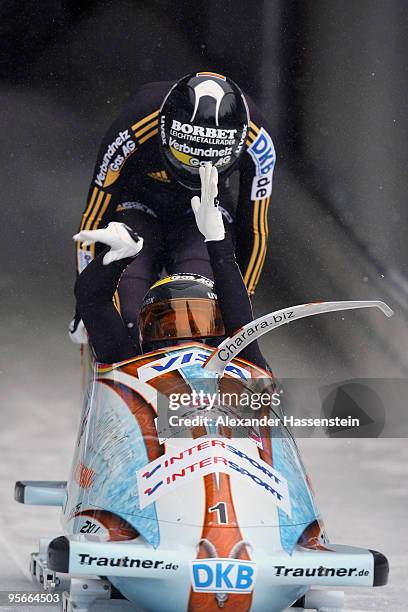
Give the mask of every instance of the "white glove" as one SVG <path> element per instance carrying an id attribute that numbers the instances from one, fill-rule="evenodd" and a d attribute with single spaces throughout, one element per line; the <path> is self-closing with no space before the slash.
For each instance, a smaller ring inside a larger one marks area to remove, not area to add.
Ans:
<path id="1" fill-rule="evenodd" d="M 224 225 L 222 215 L 215 200 L 218 193 L 218 175 L 217 168 L 212 166 L 210 162 L 205 162 L 204 166 L 200 166 L 199 171 L 201 182 L 201 198 L 195 195 L 191 200 L 191 205 L 195 216 L 198 229 L 203 235 L 206 241 L 220 241 L 224 239 L 225 235 Z"/>
<path id="2" fill-rule="evenodd" d="M 76 321 L 75 317 L 71 322 L 69 326 L 69 337 L 72 342 L 76 344 L 88 344 L 88 336 L 83 322 L 81 319 L 78 323 L 75 328 Z"/>
<path id="3" fill-rule="evenodd" d="M 73 241 L 82 242 L 85 247 L 96 242 L 100 242 L 111 247 L 109 252 L 104 255 L 103 264 L 107 265 L 114 261 L 137 255 L 143 249 L 143 237 L 137 236 L 137 240 L 133 239 L 129 231 L 123 223 L 111 222 L 105 229 L 91 230 L 84 230 L 73 236 Z"/>

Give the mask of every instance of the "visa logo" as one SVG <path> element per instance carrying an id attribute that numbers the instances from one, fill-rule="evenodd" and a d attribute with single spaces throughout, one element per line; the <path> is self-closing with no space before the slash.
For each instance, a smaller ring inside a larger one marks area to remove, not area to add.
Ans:
<path id="1" fill-rule="evenodd" d="M 199 559 L 192 561 L 192 565 L 191 569 L 193 590 L 197 592 L 206 592 L 215 593 L 219 592 L 228 593 L 249 593 L 253 590 L 256 576 L 256 562 L 233 559 L 212 558 L 210 559 Z"/>
<path id="2" fill-rule="evenodd" d="M 198 349 L 192 349 L 172 354 L 145 365 L 138 369 L 138 376 L 141 381 L 145 382 L 163 374 L 169 372 L 189 366 L 195 365 L 202 366 L 208 358 L 210 353 L 205 353 Z M 244 380 L 251 378 L 250 371 L 231 363 L 226 366 L 225 372 L 231 376 L 237 378 Z"/>

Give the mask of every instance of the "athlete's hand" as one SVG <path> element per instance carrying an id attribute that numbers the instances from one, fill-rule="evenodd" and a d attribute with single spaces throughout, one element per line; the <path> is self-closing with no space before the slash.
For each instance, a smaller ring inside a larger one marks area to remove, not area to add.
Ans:
<path id="1" fill-rule="evenodd" d="M 123 223 L 111 222 L 105 229 L 91 230 L 84 230 L 73 236 L 74 241 L 82 242 L 85 247 L 97 242 L 103 243 L 110 247 L 110 251 L 104 255 L 103 264 L 107 265 L 114 261 L 129 257 L 135 256 L 143 249 L 143 238 L 139 236 Z"/>
<path id="2" fill-rule="evenodd" d="M 80 318 L 76 315 L 72 320 L 69 325 L 69 337 L 72 342 L 76 344 L 88 344 L 88 336 L 84 324 Z"/>
<path id="3" fill-rule="evenodd" d="M 199 171 L 201 182 L 201 198 L 195 195 L 191 200 L 191 205 L 195 216 L 198 229 L 203 235 L 206 241 L 219 241 L 223 240 L 225 236 L 225 232 L 223 220 L 221 212 L 218 207 L 216 199 L 218 192 L 218 173 L 216 168 L 211 165 L 211 162 L 206 162 L 204 166 L 200 166 Z"/>

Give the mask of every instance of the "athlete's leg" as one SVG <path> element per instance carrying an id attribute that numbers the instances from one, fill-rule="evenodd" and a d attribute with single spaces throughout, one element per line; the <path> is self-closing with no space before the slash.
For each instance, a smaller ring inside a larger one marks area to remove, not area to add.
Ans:
<path id="1" fill-rule="evenodd" d="M 144 241 L 143 249 L 136 259 L 128 266 L 121 278 L 118 289 L 121 314 L 131 333 L 138 337 L 138 319 L 143 297 L 151 285 L 158 277 L 163 266 L 162 259 L 162 233 L 160 225 L 155 215 L 140 209 L 128 209 L 122 210 L 120 205 L 115 216 L 115 221 L 123 222 L 143 237 Z"/>
<path id="2" fill-rule="evenodd" d="M 177 219 L 168 227 L 166 243 L 166 251 L 165 266 L 168 274 L 187 273 L 193 273 L 202 275 L 208 278 L 213 278 L 211 266 L 209 260 L 207 249 L 203 237 L 196 226 L 194 214 L 190 211 Z"/>

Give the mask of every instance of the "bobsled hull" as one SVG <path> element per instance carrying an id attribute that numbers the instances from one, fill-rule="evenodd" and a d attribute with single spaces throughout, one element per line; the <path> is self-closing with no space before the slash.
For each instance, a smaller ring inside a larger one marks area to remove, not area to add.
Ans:
<path id="1" fill-rule="evenodd" d="M 331 544 L 323 549 L 296 549 L 291 556 L 284 554 L 267 555 L 254 553 L 250 560 L 218 557 L 199 558 L 192 561 L 188 548 L 180 548 L 176 551 L 155 551 L 127 542 L 118 543 L 80 542 L 61 537 L 51 542 L 48 549 L 48 567 L 56 571 L 68 573 L 81 577 L 102 573 L 114 583 L 119 585 L 127 598 L 148 610 L 171 612 L 182 610 L 216 610 L 220 607 L 243 611 L 252 610 L 274 612 L 281 611 L 300 597 L 312 586 L 378 586 L 386 584 L 388 576 L 388 563 L 384 556 L 375 551 Z"/>
<path id="2" fill-rule="evenodd" d="M 311 585 L 373 585 L 384 580 L 383 558 L 369 551 L 329 545 L 296 445 L 289 433 L 277 427 L 262 426 L 258 431 L 236 438 L 229 427 L 212 428 L 201 425 L 184 428 L 180 437 L 162 434 L 156 417 L 172 393 L 189 393 L 200 386 L 213 390 L 215 381 L 203 377 L 202 365 L 211 352 L 203 345 L 192 343 L 149 354 L 112 366 L 96 365 L 87 394 L 63 515 L 65 537 L 57 539 L 50 547 L 49 565 L 56 570 L 75 574 L 107 576 L 126 598 L 145 610 L 172 612 L 225 609 L 268 611 L 283 610 L 303 595 Z M 227 368 L 220 387 L 245 390 L 250 381 L 273 393 L 273 380 L 265 371 L 237 358 Z"/>

